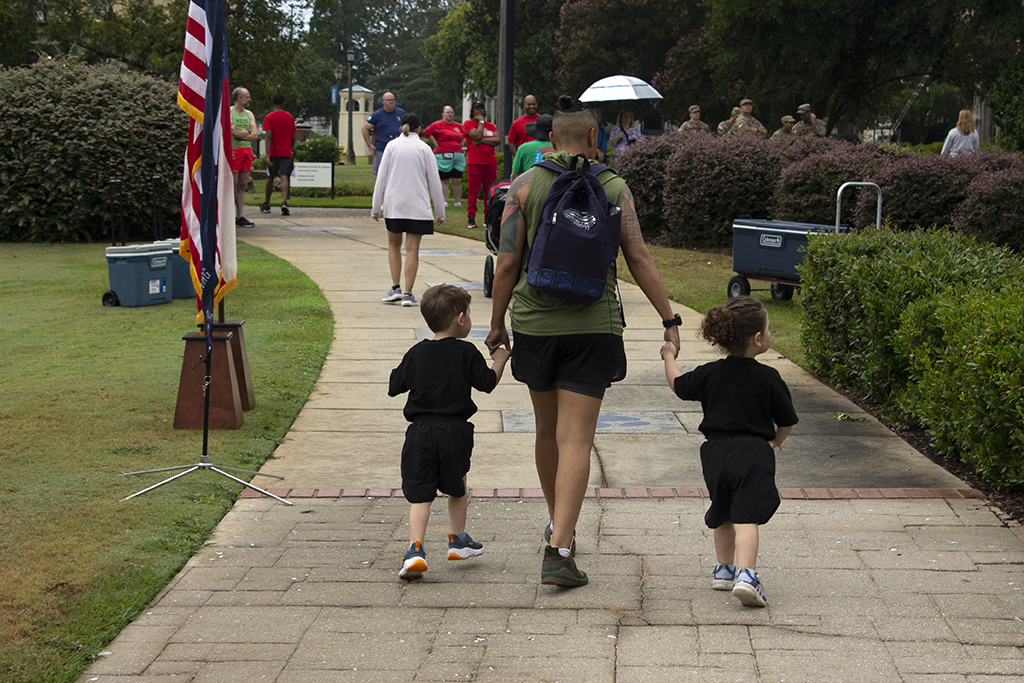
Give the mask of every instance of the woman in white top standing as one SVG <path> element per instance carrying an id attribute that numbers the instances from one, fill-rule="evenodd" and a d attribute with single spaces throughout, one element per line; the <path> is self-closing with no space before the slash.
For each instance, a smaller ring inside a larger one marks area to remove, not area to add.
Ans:
<path id="1" fill-rule="evenodd" d="M 401 306 L 417 306 L 412 290 L 418 268 L 418 251 L 422 236 L 433 234 L 433 225 L 443 223 L 445 216 L 445 203 L 437 165 L 432 149 L 418 137 L 421 125 L 418 115 L 407 112 L 402 118 L 402 134 L 386 145 L 377 175 L 372 200 L 372 218 L 379 221 L 383 212 L 388 233 L 388 259 L 393 285 L 381 300 L 386 303 L 401 302 Z M 404 271 L 405 289 L 399 287 L 402 274 L 402 237 L 405 233 L 406 262 Z"/>
<path id="2" fill-rule="evenodd" d="M 971 111 L 965 109 L 960 111 L 956 127 L 949 131 L 941 152 L 941 156 L 957 156 L 961 154 L 972 154 L 978 151 L 980 146 L 978 134 Z"/>

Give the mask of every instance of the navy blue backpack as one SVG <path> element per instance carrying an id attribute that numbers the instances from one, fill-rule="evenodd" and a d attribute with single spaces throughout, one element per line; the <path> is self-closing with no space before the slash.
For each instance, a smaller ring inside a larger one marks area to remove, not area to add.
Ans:
<path id="1" fill-rule="evenodd" d="M 609 266 L 615 261 L 619 250 L 621 219 L 620 208 L 610 203 L 597 176 L 608 168 L 599 164 L 591 164 L 584 154 L 577 154 L 568 170 L 549 159 L 535 164 L 559 173 L 544 202 L 538 227 L 527 257 L 527 283 L 545 294 L 572 303 L 590 303 L 600 300 L 604 294 Z"/>

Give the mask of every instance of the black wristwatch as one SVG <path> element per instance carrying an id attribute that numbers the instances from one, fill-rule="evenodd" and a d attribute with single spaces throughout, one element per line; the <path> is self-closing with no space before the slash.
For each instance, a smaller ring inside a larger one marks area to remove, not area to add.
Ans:
<path id="1" fill-rule="evenodd" d="M 662 322 L 663 326 L 667 329 L 673 326 L 681 326 L 682 321 L 680 316 L 677 312 L 673 318 L 663 320 Z"/>

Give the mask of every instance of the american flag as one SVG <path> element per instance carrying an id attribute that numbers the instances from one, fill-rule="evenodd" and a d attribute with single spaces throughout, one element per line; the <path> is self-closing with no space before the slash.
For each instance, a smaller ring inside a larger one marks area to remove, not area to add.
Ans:
<path id="1" fill-rule="evenodd" d="M 190 0 L 177 98 L 179 105 L 190 117 L 183 175 L 181 244 L 179 253 L 189 261 L 199 309 L 197 324 L 212 323 L 214 306 L 237 284 L 237 267 L 235 247 L 235 210 L 232 173 L 228 156 L 232 151 L 226 33 L 223 0 Z M 212 325 L 206 324 L 208 335 Z"/>

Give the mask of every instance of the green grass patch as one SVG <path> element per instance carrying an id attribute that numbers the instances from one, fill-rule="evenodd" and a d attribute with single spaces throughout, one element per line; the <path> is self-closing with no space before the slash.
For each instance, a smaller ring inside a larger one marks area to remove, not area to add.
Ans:
<path id="1" fill-rule="evenodd" d="M 173 419 L 186 332 L 194 330 L 195 300 L 141 308 L 104 308 L 99 298 L 109 287 L 104 245 L 4 245 L 0 258 L 5 276 L 0 283 L 0 346 L 5 362 L 0 368 L 0 428 L 6 440 L 0 458 L 5 476 L 0 491 L 4 515 L 0 546 L 6 561 L 0 564 L 0 678 L 9 683 L 73 681 L 97 654 L 163 587 L 204 542 L 238 495 L 241 486 L 215 474 L 199 472 L 123 504 L 118 500 L 160 480 L 162 475 L 119 477 L 119 473 L 195 463 L 202 452 L 202 431 L 174 431 Z M 257 470 L 286 433 L 314 385 L 332 339 L 333 319 L 322 293 L 302 272 L 263 250 L 239 242 L 239 287 L 226 298 L 227 317 L 246 320 L 245 333 L 257 401 L 239 431 L 211 431 L 209 453 L 213 463 Z"/>

